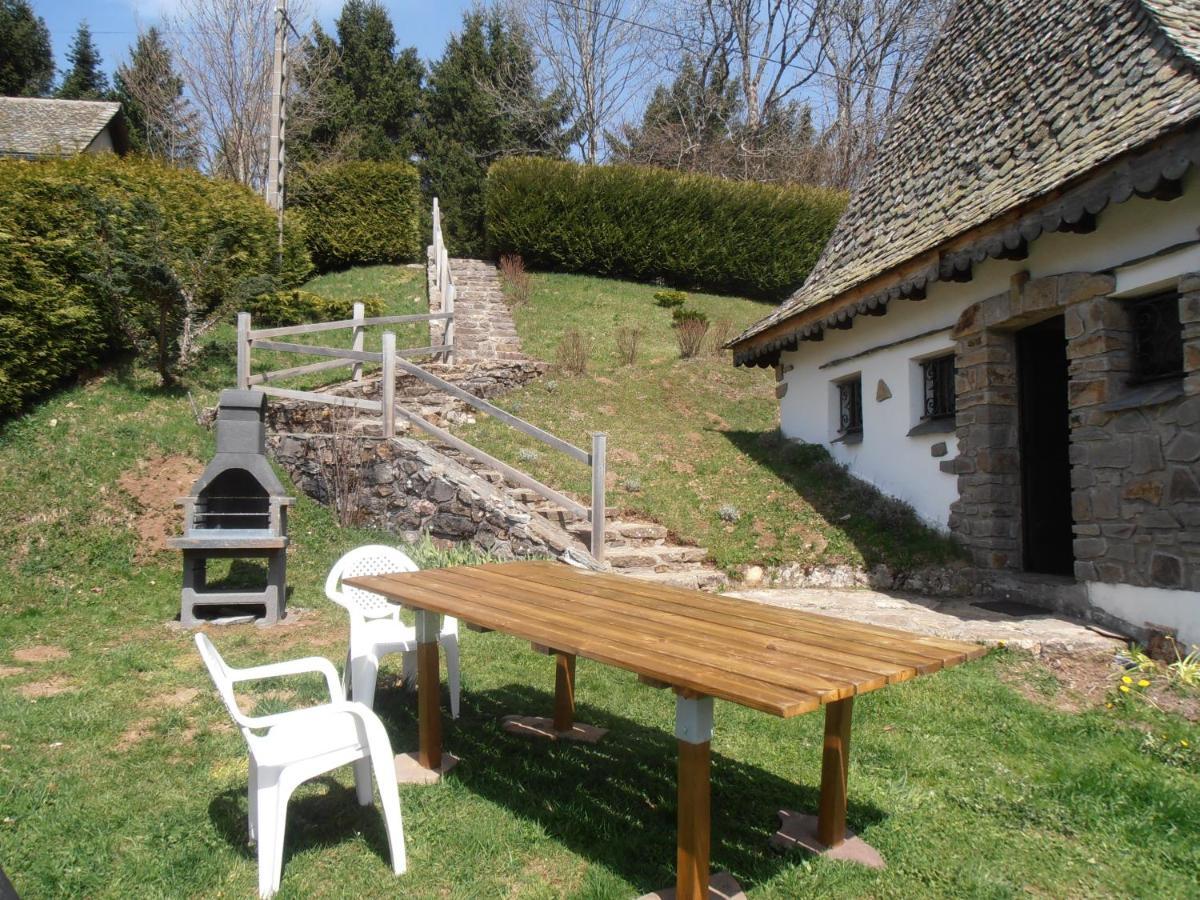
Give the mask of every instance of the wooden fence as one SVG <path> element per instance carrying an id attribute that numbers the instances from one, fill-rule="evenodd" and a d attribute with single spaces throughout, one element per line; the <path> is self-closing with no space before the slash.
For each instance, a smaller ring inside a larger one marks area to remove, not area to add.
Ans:
<path id="1" fill-rule="evenodd" d="M 433 306 L 434 295 L 438 296 L 441 313 L 452 315 L 446 322 L 443 342 L 451 347 L 444 357 L 448 363 L 453 363 L 454 327 L 453 315 L 457 290 L 453 280 L 450 264 L 450 258 L 444 242 L 441 220 L 439 201 L 436 196 L 432 203 L 432 248 L 434 260 L 434 278 L 429 297 L 431 310 Z"/>

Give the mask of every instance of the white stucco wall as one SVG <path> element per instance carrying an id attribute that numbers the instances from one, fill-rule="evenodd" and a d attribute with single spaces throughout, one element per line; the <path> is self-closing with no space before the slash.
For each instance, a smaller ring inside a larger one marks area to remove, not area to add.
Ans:
<path id="1" fill-rule="evenodd" d="M 107 126 L 101 130 L 83 151 L 91 154 L 114 153 L 114 144 L 112 138 L 110 126 Z"/>
<path id="2" fill-rule="evenodd" d="M 918 361 L 953 349 L 949 328 L 967 306 L 1007 290 L 1011 276 L 1024 268 L 1034 278 L 1069 272 L 1117 269 L 1118 292 L 1139 293 L 1195 268 L 1196 247 L 1181 249 L 1165 259 L 1122 266 L 1175 245 L 1193 243 L 1200 237 L 1200 180 L 1193 171 L 1185 182 L 1183 196 L 1170 202 L 1134 199 L 1101 212 L 1095 232 L 1085 235 L 1060 233 L 1046 234 L 1032 243 L 1026 261 L 989 260 L 976 266 L 970 283 L 932 283 L 925 301 L 893 301 L 885 317 L 856 317 L 850 331 L 826 331 L 823 342 L 803 342 L 795 352 L 782 354 L 781 363 L 795 367 L 783 377 L 789 388 L 781 401 L 781 425 L 786 436 L 827 446 L 835 459 L 847 465 L 852 473 L 886 492 L 909 502 L 926 522 L 945 529 L 951 504 L 957 496 L 957 477 L 940 471 L 939 460 L 929 454 L 933 444 L 946 440 L 951 460 L 957 452 L 954 434 L 906 435 L 919 420 L 922 395 Z M 859 444 L 837 443 L 837 382 L 860 372 L 863 386 L 863 439 Z M 940 328 L 947 330 L 888 349 L 873 348 Z M 877 403 L 876 388 L 882 378 L 893 397 Z"/>

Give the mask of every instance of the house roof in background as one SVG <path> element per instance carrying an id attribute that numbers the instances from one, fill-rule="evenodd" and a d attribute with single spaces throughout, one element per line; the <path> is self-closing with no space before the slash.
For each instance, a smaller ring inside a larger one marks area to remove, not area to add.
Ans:
<path id="1" fill-rule="evenodd" d="M 738 364 L 774 362 L 780 349 L 836 323 L 836 319 L 817 321 L 824 306 L 835 313 L 839 299 L 860 304 L 864 313 L 931 281 L 969 272 L 970 261 L 924 258 L 990 223 L 1013 225 L 1014 218 L 1065 187 L 1165 138 L 1200 118 L 1200 0 L 959 0 L 868 172 L 860 183 L 823 253 L 804 285 L 777 309 L 732 342 Z M 1022 226 L 974 261 L 1013 252 L 1022 241 L 1067 225 L 1047 216 L 1032 229 Z M 1198 157 L 1194 143 L 1162 164 L 1177 179 Z M 1114 188 L 1098 207 L 1129 198 L 1130 192 Z M 1145 171 L 1132 173 L 1138 194 L 1147 195 Z M 1066 221 L 1077 221 L 1080 210 L 1067 210 Z"/>
<path id="2" fill-rule="evenodd" d="M 0 156 L 16 156 L 30 158 L 45 156 L 68 156 L 84 151 L 109 123 L 118 118 L 120 124 L 113 132 L 114 146 L 118 153 L 128 149 L 120 103 L 116 102 L 7 97 L 0 97 Z"/>

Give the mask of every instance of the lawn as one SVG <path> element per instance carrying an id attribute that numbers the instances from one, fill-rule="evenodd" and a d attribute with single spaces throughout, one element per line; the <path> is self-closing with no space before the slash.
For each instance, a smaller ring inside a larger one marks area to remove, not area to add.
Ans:
<path id="1" fill-rule="evenodd" d="M 590 347 L 587 373 L 577 376 L 555 374 L 499 400 L 499 404 L 580 447 L 590 447 L 590 431 L 607 431 L 610 480 L 609 505 L 628 509 L 666 525 L 672 532 L 709 549 L 717 564 L 731 573 L 749 564 L 853 565 L 870 567 L 883 563 L 900 570 L 950 561 L 959 555 L 952 542 L 921 525 L 909 509 L 849 477 L 819 448 L 780 440 L 772 370 L 733 368 L 729 353 L 708 352 L 693 359 L 680 359 L 669 311 L 655 305 L 655 286 L 575 275 L 535 274 L 531 300 L 516 310 L 515 319 L 525 352 L 553 363 L 563 333 L 576 328 Z M 517 463 L 522 448 L 538 454 L 521 460 L 519 465 L 551 485 L 587 495 L 589 470 L 491 419 L 482 417 L 465 435 L 500 458 Z M 687 306 L 704 312 L 714 325 L 724 319 L 730 337 L 771 310 L 763 303 L 727 296 L 691 294 Z M 614 336 L 623 325 L 642 328 L 642 348 L 635 365 L 621 363 Z"/>
<path id="2" fill-rule="evenodd" d="M 205 460 L 213 438 L 194 422 L 189 397 L 204 406 L 232 381 L 230 329 L 175 391 L 162 391 L 142 368 L 114 372 L 58 394 L 0 429 L 0 863 L 23 897 L 254 896 L 255 858 L 245 841 L 245 745 L 229 724 L 187 635 L 170 623 L 178 611 L 180 564 L 175 553 L 149 551 L 137 536 L 146 514 L 118 484 L 123 473 L 167 471 L 162 459 Z M 732 870 L 754 900 L 794 897 L 1200 896 L 1200 727 L 1134 699 L 1073 709 L 1051 673 L 1019 654 L 997 650 L 981 661 L 866 696 L 857 703 L 849 823 L 882 852 L 890 866 L 881 873 L 819 859 L 777 856 L 764 846 L 779 807 L 813 809 L 819 776 L 820 716 L 785 722 L 719 702 L 714 743 L 714 867 Z M 637 684 L 633 676 L 581 660 L 578 676 L 580 718 L 612 730 L 597 747 L 532 745 L 499 730 L 502 713 L 548 711 L 552 700 L 553 662 L 508 637 L 465 633 L 462 647 L 463 717 L 446 725 L 445 744 L 464 759 L 443 786 L 401 789 L 411 870 L 397 881 L 390 874 L 380 813 L 356 806 L 349 770 L 300 790 L 290 809 L 281 897 L 405 896 L 416 897 L 629 898 L 673 880 L 675 755 L 672 696 Z M 270 630 L 238 625 L 212 630 L 217 645 L 235 666 L 316 653 L 340 662 L 345 652 L 346 617 L 320 594 L 325 571 L 344 549 L 388 536 L 338 528 L 328 511 L 301 497 L 292 518 L 290 564 L 294 621 Z M 392 683 L 400 662 L 387 663 L 376 704 L 397 751 L 415 748 L 415 703 Z M 318 683 L 302 680 L 251 686 L 250 699 L 264 713 L 318 698 Z M 692 386 L 691 391 L 764 392 L 757 375 L 712 365 L 727 387 Z M 662 341 L 647 343 L 664 379 L 701 370 L 668 363 Z M 425 546 L 416 553 L 424 565 L 443 564 L 448 556 Z"/>

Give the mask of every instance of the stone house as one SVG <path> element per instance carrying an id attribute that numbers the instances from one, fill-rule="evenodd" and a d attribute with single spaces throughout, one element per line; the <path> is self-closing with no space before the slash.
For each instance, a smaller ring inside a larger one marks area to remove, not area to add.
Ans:
<path id="1" fill-rule="evenodd" d="M 71 156 L 81 153 L 115 153 L 123 155 L 129 151 L 129 139 L 126 121 L 120 103 L 114 102 L 6 97 L 0 97 L 0 157 L 15 157 L 31 159 L 58 156 Z"/>
<path id="2" fill-rule="evenodd" d="M 1161 630 L 1200 644 L 1200 172 L 1200 0 L 960 0 L 812 274 L 798 292 L 732 342 L 736 365 L 775 367 L 785 435 L 823 445 L 854 474 L 909 502 L 925 520 L 956 535 L 969 552 L 982 584 L 1124 627 L 1142 637 Z"/>

